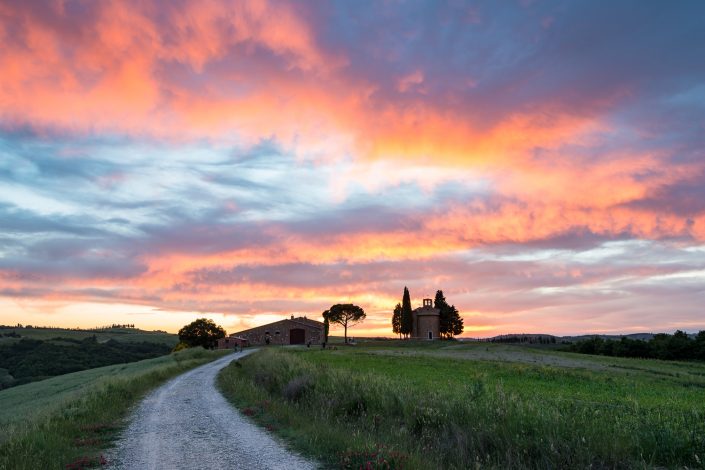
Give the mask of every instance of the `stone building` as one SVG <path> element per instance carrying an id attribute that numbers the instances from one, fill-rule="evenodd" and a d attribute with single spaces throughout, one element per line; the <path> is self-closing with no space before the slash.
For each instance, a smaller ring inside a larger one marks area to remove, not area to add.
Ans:
<path id="1" fill-rule="evenodd" d="M 239 347 L 245 347 L 249 345 L 249 341 L 245 338 L 239 337 L 235 335 L 231 335 L 226 337 L 218 339 L 218 344 L 217 349 L 235 349 Z"/>
<path id="2" fill-rule="evenodd" d="M 415 339 L 425 339 L 430 340 L 439 339 L 440 319 L 440 310 L 433 307 L 432 299 L 423 299 L 423 306 L 412 311 L 412 332 L 411 337 Z"/>
<path id="3" fill-rule="evenodd" d="M 268 344 L 275 345 L 304 344 L 311 342 L 311 344 L 320 344 L 324 338 L 324 323 L 306 318 L 305 316 L 296 318 L 292 315 L 290 319 L 286 319 L 238 332 L 232 334 L 230 337 L 236 337 L 246 341 L 248 345 L 264 345 Z M 228 348 L 223 340 L 223 347 L 219 344 L 219 348 Z"/>

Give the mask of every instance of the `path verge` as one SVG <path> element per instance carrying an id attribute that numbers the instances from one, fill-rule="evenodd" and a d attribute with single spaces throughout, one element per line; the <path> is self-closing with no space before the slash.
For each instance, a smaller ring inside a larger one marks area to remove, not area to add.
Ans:
<path id="1" fill-rule="evenodd" d="M 141 400 L 148 391 L 179 374 L 220 357 L 222 353 L 197 348 L 153 359 L 83 371 L 16 387 L 0 392 L 0 407 L 3 411 L 0 421 L 0 470 L 81 468 L 91 464 L 100 466 L 102 450 L 110 446 L 123 418 L 128 414 L 132 406 Z"/>
<path id="2" fill-rule="evenodd" d="M 231 406 L 216 387 L 215 380 L 219 371 L 233 361 L 245 356 L 248 352 L 233 354 L 187 372 L 171 380 L 148 395 L 131 416 L 130 423 L 121 435 L 114 450 L 107 455 L 111 468 L 170 469 L 218 468 L 239 469 L 292 469 L 303 470 L 316 468 L 316 464 L 288 451 L 282 443 Z"/>

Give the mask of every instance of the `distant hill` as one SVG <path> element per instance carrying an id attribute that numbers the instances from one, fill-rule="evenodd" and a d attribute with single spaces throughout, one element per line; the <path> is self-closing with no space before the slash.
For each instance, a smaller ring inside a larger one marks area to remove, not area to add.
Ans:
<path id="1" fill-rule="evenodd" d="M 481 339 L 480 341 L 507 343 L 549 344 L 572 343 L 597 337 L 606 340 L 619 340 L 624 337 L 635 340 L 649 341 L 654 337 L 654 333 L 637 333 L 621 335 L 613 335 L 591 334 L 572 336 L 557 336 L 548 334 L 526 333 L 499 335 L 494 337 Z"/>
<path id="2" fill-rule="evenodd" d="M 0 345 L 17 341 L 22 338 L 31 339 L 46 340 L 59 337 L 64 338 L 81 340 L 90 337 L 95 336 L 99 343 L 107 342 L 110 339 L 123 342 L 146 342 L 162 344 L 173 348 L 178 342 L 178 335 L 161 331 L 148 331 L 135 328 L 107 328 L 91 330 L 81 329 L 47 328 L 42 327 L 22 328 L 4 326 L 0 326 Z"/>
<path id="3" fill-rule="evenodd" d="M 592 334 L 593 335 L 564 336 L 559 338 L 563 341 L 570 342 L 575 342 L 593 338 L 598 337 L 605 340 L 619 340 L 624 337 L 634 340 L 650 341 L 654 337 L 654 333 L 632 333 L 634 334 L 616 335 L 600 335 Z"/>
<path id="4" fill-rule="evenodd" d="M 133 362 L 169 354 L 176 341 L 176 336 L 165 333 L 146 332 L 133 329 L 110 329 L 99 332 L 80 330 L 18 328 L 0 330 L 0 390 L 10 387 L 69 373 L 115 364 Z"/>

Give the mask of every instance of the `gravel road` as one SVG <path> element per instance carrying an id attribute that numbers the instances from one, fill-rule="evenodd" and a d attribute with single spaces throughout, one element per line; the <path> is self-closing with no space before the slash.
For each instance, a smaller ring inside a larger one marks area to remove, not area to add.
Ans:
<path id="1" fill-rule="evenodd" d="M 277 440 L 255 425 L 229 404 L 216 388 L 215 379 L 218 372 L 232 361 L 252 351 L 229 355 L 185 373 L 171 380 L 148 395 L 131 416 L 130 423 L 120 436 L 115 448 L 107 455 L 110 469 L 315 469 L 316 464 L 290 452 Z"/>

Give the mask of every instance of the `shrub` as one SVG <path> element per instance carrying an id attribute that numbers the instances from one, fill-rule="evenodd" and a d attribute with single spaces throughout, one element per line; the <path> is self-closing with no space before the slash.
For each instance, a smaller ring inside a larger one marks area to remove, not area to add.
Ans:
<path id="1" fill-rule="evenodd" d="M 290 380 L 284 387 L 282 391 L 282 394 L 285 399 L 290 402 L 299 402 L 313 386 L 313 381 L 310 376 L 299 376 Z"/>
<path id="2" fill-rule="evenodd" d="M 189 348 L 190 347 L 187 343 L 183 342 L 179 342 L 172 350 L 172 353 L 184 350 Z"/>
<path id="3" fill-rule="evenodd" d="M 394 470 L 403 469 L 405 463 L 408 459 L 408 455 L 395 451 L 389 449 L 384 446 L 378 444 L 375 448 L 370 450 L 356 451 L 349 450 L 340 454 L 339 463 L 340 468 L 345 469 L 356 470 L 360 469 L 367 470 Z"/>

